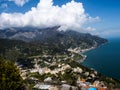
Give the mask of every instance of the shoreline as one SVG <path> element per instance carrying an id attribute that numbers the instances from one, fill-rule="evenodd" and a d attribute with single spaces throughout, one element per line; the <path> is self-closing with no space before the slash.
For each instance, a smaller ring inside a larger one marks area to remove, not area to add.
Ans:
<path id="1" fill-rule="evenodd" d="M 93 46 L 89 48 L 85 49 L 80 49 L 80 47 L 75 47 L 77 48 L 71 49 L 71 48 L 67 50 L 73 53 L 75 53 L 81 55 L 83 57 L 80 61 L 79 59 L 79 63 L 83 63 L 84 61 L 87 57 L 88 56 L 83 53 L 85 53 L 92 50 L 100 47 L 104 45 L 109 43 L 109 41 L 107 42 L 102 44 L 98 46 L 97 47 L 97 43 Z"/>
<path id="2" fill-rule="evenodd" d="M 86 49 L 79 53 L 81 56 L 82 54 L 83 60 L 82 58 L 82 62 L 79 63 L 83 63 L 87 57 L 88 56 L 83 53 L 85 53 L 96 48 L 97 47 L 92 47 L 87 49 Z"/>
<path id="3" fill-rule="evenodd" d="M 109 41 L 107 42 L 102 44 L 98 46 L 97 47 L 97 43 L 95 43 L 95 45 L 89 48 L 85 49 L 81 49 L 80 47 L 75 47 L 77 48 L 71 49 L 71 48 L 67 50 L 73 53 L 80 54 L 83 58 L 81 60 L 77 60 L 80 62 L 78 63 L 83 63 L 84 61 L 87 57 L 88 56 L 83 53 L 85 53 L 92 50 L 100 47 L 104 45 L 109 43 Z"/>
<path id="4" fill-rule="evenodd" d="M 69 49 L 67 50 L 73 53 L 81 55 L 83 58 L 81 60 L 77 60 L 79 61 L 79 63 L 85 62 L 84 61 L 87 57 L 88 56 L 84 54 L 84 53 L 94 49 L 98 47 L 94 46 L 86 49 L 82 49 L 82 50 L 78 47 L 74 49 Z"/>
<path id="5" fill-rule="evenodd" d="M 102 44 L 98 46 L 95 44 L 93 47 L 89 48 L 88 48 L 79 53 L 80 54 L 83 56 L 83 61 L 81 62 L 85 62 L 84 61 L 87 57 L 88 56 L 83 53 L 85 53 L 92 50 L 100 47 L 105 45 L 109 43 L 109 41 L 107 42 Z M 84 57 L 85 57 L 85 58 L 84 59 Z"/>

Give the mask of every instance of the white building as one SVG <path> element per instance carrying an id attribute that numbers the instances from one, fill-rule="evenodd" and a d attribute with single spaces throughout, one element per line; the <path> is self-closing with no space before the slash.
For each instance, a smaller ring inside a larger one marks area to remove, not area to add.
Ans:
<path id="1" fill-rule="evenodd" d="M 33 87 L 41 90 L 57 90 L 59 89 L 55 86 L 51 85 L 43 85 L 37 84 Z"/>

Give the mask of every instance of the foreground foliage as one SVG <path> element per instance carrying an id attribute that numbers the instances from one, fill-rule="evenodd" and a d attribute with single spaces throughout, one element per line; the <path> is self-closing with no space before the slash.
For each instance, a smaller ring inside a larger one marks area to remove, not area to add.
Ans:
<path id="1" fill-rule="evenodd" d="M 2 59 L 0 59 L 0 90 L 21 90 L 23 86 L 23 81 L 19 74 L 19 70 L 17 68 L 14 64 L 14 63 L 10 61 L 6 61 Z"/>

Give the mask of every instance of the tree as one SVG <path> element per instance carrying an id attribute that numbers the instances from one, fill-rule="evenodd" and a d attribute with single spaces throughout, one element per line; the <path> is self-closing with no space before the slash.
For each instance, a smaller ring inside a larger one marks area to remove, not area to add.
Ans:
<path id="1" fill-rule="evenodd" d="M 19 51 L 18 51 L 14 49 L 10 50 L 7 50 L 5 53 L 5 58 L 11 60 L 16 61 L 18 58 L 20 54 Z"/>
<path id="2" fill-rule="evenodd" d="M 6 61 L 2 59 L 0 59 L 0 90 L 21 90 L 19 89 L 23 87 L 23 81 L 21 77 L 20 78 L 19 69 L 18 71 L 17 66 L 15 66 L 13 62 L 9 61 Z"/>
<path id="3" fill-rule="evenodd" d="M 73 90 L 71 86 L 69 90 Z"/>

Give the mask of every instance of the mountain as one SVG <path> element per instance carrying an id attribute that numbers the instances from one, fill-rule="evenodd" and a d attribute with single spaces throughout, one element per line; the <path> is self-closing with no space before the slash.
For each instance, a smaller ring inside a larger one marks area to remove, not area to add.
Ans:
<path id="1" fill-rule="evenodd" d="M 0 30 L 0 38 L 9 39 L 21 40 L 27 42 L 36 42 L 42 44 L 57 44 L 59 47 L 59 45 L 64 46 L 68 48 L 73 47 L 78 47 L 78 46 L 82 48 L 88 48 L 94 46 L 96 44 L 98 46 L 106 42 L 107 42 L 107 40 L 99 37 L 97 36 L 92 35 L 88 33 L 82 33 L 75 31 L 70 30 L 64 31 L 60 31 L 58 30 L 59 26 L 55 26 L 57 27 L 50 28 L 46 28 L 42 29 L 26 27 L 27 28 L 9 28 L 2 30 Z"/>
<path id="2" fill-rule="evenodd" d="M 83 61 L 84 57 L 83 55 L 70 51 L 69 50 L 69 49 L 76 50 L 76 48 L 82 50 L 82 49 L 86 49 L 90 48 L 94 46 L 95 47 L 99 46 L 107 42 L 107 40 L 98 36 L 92 35 L 88 33 L 82 33 L 75 31 L 70 30 L 64 31 L 59 31 L 58 28 L 60 27 L 46 28 L 42 29 L 27 27 L 25 28 L 9 28 L 2 30 L 0 30 L 0 58 L 6 59 L 5 60 L 5 61 L 9 60 L 15 62 L 19 69 L 20 69 L 22 78 L 24 78 L 25 82 L 29 83 L 30 87 L 31 86 L 35 85 L 40 82 L 44 82 L 44 80 L 50 76 L 56 84 L 57 83 L 62 84 L 62 81 L 66 81 L 66 83 L 72 85 L 77 86 L 77 80 L 80 77 L 91 84 L 92 84 L 97 81 L 102 82 L 106 86 L 109 88 L 117 87 L 117 89 L 120 85 L 118 84 L 120 83 L 118 80 L 112 79 L 99 73 L 92 69 L 85 67 L 79 63 Z M 34 72 L 31 72 L 36 69 L 36 67 L 44 71 L 45 67 L 46 68 L 51 71 L 50 72 L 42 74 L 38 73 L 38 71 Z M 62 70 L 63 67 L 67 67 L 70 66 L 62 71 L 58 70 Z M 54 70 L 56 71 L 54 72 L 59 71 L 55 74 L 53 74 Z M 76 72 L 77 69 L 79 69 L 79 72 Z M 88 75 L 88 77 L 86 73 L 90 73 Z M 64 71 L 64 74 L 61 73 Z"/>

